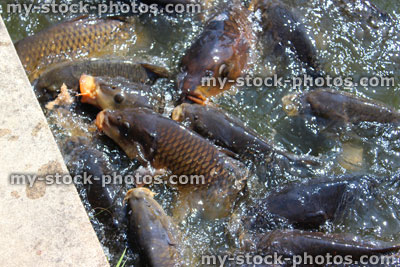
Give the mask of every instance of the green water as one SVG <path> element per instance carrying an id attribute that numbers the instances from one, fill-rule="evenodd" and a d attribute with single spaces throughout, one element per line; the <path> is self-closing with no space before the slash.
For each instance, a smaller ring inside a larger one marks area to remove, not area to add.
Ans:
<path id="1" fill-rule="evenodd" d="M 347 232 L 356 234 L 367 240 L 382 240 L 400 243 L 400 201 L 399 184 L 400 150 L 400 128 L 392 126 L 380 126 L 362 125 L 355 128 L 329 129 L 315 121 L 288 117 L 282 110 L 281 98 L 289 93 L 310 89 L 287 86 L 272 88 L 239 88 L 236 94 L 228 93 L 213 100 L 230 113 L 236 115 L 252 128 L 282 149 L 298 154 L 308 154 L 322 157 L 325 167 L 313 171 L 307 177 L 283 174 L 267 178 L 253 177 L 249 179 L 249 198 L 263 196 L 280 189 L 285 184 L 321 176 L 329 176 L 341 174 L 368 174 L 383 178 L 373 193 L 366 191 L 341 222 L 326 225 L 325 230 L 329 232 Z M 325 72 L 333 76 L 353 77 L 366 76 L 381 76 L 394 77 L 398 83 L 400 74 L 400 2 L 396 0 L 372 1 L 393 18 L 393 22 L 382 22 L 378 20 L 369 23 L 356 14 L 348 14 L 335 3 L 340 1 L 324 1 L 286 0 L 285 3 L 292 7 L 301 18 L 309 32 L 314 36 L 319 58 Z M 136 26 L 143 37 L 136 45 L 130 48 L 130 58 L 144 58 L 152 62 L 166 67 L 173 71 L 178 70 L 179 63 L 186 50 L 201 31 L 203 24 L 196 15 L 183 15 L 152 17 L 142 15 Z M 214 254 L 232 249 L 226 238 L 225 229 L 228 219 L 209 222 L 200 221 L 196 216 L 189 216 L 180 226 L 186 244 L 190 245 L 191 254 L 195 255 L 187 264 L 197 264 L 196 256 L 206 253 Z M 27 18 L 21 14 L 5 14 L 6 4 L 2 4 L 3 10 L 2 16 L 14 41 L 35 33 L 59 21 L 76 16 L 70 13 L 65 16 L 54 14 L 33 14 Z M 284 58 L 262 52 L 261 45 L 254 53 L 256 59 L 248 73 L 261 77 L 275 73 L 288 77 L 302 75 L 305 71 L 290 50 Z M 94 116 L 86 113 L 80 118 L 75 114 L 62 114 L 46 113 L 60 147 L 66 139 L 78 131 L 81 135 L 99 137 L 85 129 L 91 124 Z M 397 82 L 393 87 L 368 87 L 334 88 L 358 95 L 381 101 L 400 110 L 400 86 Z M 358 143 L 363 149 L 364 164 L 360 170 L 353 171 L 342 168 L 338 161 L 343 144 L 350 141 Z M 125 245 L 117 248 L 113 247 L 107 227 L 96 221 L 93 211 L 88 210 L 106 253 L 113 265 L 117 261 Z M 110 155 L 122 172 L 128 172 L 134 168 L 115 146 L 109 143 L 98 145 Z M 152 188 L 159 193 L 157 199 L 169 213 L 176 193 L 164 188 Z M 158 85 L 168 87 L 172 98 L 174 94 L 172 83 Z M 69 128 L 59 124 L 59 120 L 64 115 Z M 129 263 L 134 264 L 137 258 L 129 251 Z M 270 49 L 264 44 L 265 52 Z M 75 127 L 70 127 L 71 123 L 75 123 Z"/>

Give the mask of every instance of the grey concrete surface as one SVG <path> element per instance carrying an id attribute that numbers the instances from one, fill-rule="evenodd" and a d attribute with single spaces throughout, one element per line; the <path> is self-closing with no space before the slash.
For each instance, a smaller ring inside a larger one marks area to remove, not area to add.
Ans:
<path id="1" fill-rule="evenodd" d="M 48 185 L 38 182 L 31 188 L 26 185 L 12 185 L 10 179 L 10 173 L 36 173 L 43 174 L 56 172 L 67 173 L 63 160 L 44 116 L 32 90 L 3 22 L 0 16 L 0 266 L 109 266 L 105 256 L 76 190 L 74 185 Z"/>

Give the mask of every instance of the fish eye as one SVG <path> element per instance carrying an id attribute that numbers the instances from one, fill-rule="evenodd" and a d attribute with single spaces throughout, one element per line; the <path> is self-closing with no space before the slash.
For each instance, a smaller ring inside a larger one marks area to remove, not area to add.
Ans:
<path id="1" fill-rule="evenodd" d="M 124 100 L 124 96 L 123 96 L 120 94 L 116 94 L 114 97 L 114 101 L 119 104 L 123 102 Z"/>
<path id="2" fill-rule="evenodd" d="M 125 121 L 124 121 L 122 125 L 127 129 L 131 128 L 130 127 L 130 126 L 129 122 Z"/>

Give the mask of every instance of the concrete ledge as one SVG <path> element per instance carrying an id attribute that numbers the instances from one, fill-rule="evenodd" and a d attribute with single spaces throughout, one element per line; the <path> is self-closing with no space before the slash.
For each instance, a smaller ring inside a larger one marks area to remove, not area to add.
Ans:
<path id="1" fill-rule="evenodd" d="M 68 173 L 62 158 L 48 125 L 29 83 L 4 24 L 0 16 L 0 257 L 2 266 L 109 266 L 100 244 L 92 227 L 74 185 L 47 185 L 43 183 L 37 183 L 31 188 L 25 185 L 11 185 L 9 177 L 10 173 L 23 173 L 42 174 L 54 172 Z"/>

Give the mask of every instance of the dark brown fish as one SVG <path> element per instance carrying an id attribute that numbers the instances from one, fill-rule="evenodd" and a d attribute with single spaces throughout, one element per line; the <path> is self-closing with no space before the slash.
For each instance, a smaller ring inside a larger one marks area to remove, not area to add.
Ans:
<path id="1" fill-rule="evenodd" d="M 224 169 L 223 158 L 217 148 L 200 136 L 186 129 L 174 121 L 164 117 L 148 109 L 141 108 L 118 111 L 104 111 L 98 114 L 96 124 L 99 129 L 121 146 L 130 158 L 135 158 L 137 155 L 133 151 L 134 143 L 139 143 L 144 153 L 145 159 L 151 163 L 151 165 L 157 169 L 167 168 L 177 175 L 204 175 L 206 184 L 213 182 L 217 178 L 229 179 L 229 173 Z"/>
<path id="2" fill-rule="evenodd" d="M 75 148 L 69 153 L 68 162 L 67 164 L 71 175 L 79 175 L 90 178 L 84 185 L 86 189 L 87 197 L 92 209 L 96 210 L 96 218 L 100 218 L 104 222 L 110 222 L 117 227 L 122 227 L 125 223 L 125 213 L 123 207 L 122 185 L 118 184 L 110 183 L 104 180 L 106 175 L 112 175 L 113 169 L 104 157 L 103 153 L 85 145 L 77 146 L 76 141 L 69 145 Z"/>
<path id="3" fill-rule="evenodd" d="M 158 78 L 166 78 L 170 76 L 166 69 L 150 64 L 119 59 L 94 59 L 87 59 L 79 60 L 57 63 L 46 69 L 34 83 L 36 90 L 43 91 L 43 90 L 57 92 L 63 83 L 65 83 L 67 87 L 74 90 L 78 90 L 79 86 L 79 80 L 82 74 L 114 78 L 120 77 L 124 78 L 133 83 L 153 84 Z"/>
<path id="4" fill-rule="evenodd" d="M 129 38 L 130 33 L 124 30 L 129 28 L 129 24 L 119 18 L 90 18 L 86 16 L 82 16 L 72 20 L 61 23 L 41 31 L 35 35 L 29 36 L 15 43 L 15 47 L 22 63 L 29 77 L 31 82 L 39 76 L 42 69 L 51 64 L 64 61 L 69 61 L 81 57 L 93 57 L 97 55 L 101 55 L 101 51 L 108 45 L 120 42 Z"/>
<path id="5" fill-rule="evenodd" d="M 364 22 L 376 28 L 379 21 L 388 22 L 393 21 L 390 15 L 379 8 L 370 1 L 368 0 L 334 0 L 334 3 L 341 8 L 344 13 L 351 18 L 358 19 L 356 20 Z"/>
<path id="6" fill-rule="evenodd" d="M 302 116 L 306 115 L 319 117 L 333 122 L 350 123 L 370 122 L 387 123 L 393 123 L 398 124 L 400 121 L 400 113 L 394 109 L 383 104 L 377 101 L 361 98 L 345 92 L 341 92 L 328 89 L 319 89 L 317 90 L 296 94 L 288 95 L 282 98 L 283 106 L 286 113 L 290 116 Z"/>
<path id="7" fill-rule="evenodd" d="M 248 17 L 248 11 L 240 6 L 232 7 L 229 11 L 215 16 L 207 23 L 203 31 L 198 38 L 187 51 L 181 62 L 181 72 L 178 76 L 178 87 L 183 93 L 183 99 L 187 98 L 199 103 L 203 103 L 209 97 L 217 95 L 230 88 L 242 74 L 242 72 L 246 69 L 249 58 L 249 51 L 253 38 L 251 30 L 252 30 Z M 223 86 L 220 82 L 216 80 L 215 84 L 211 83 L 207 85 L 206 81 L 210 78 L 218 79 L 216 78 L 226 79 L 227 83 Z"/>
<path id="8" fill-rule="evenodd" d="M 271 34 L 276 43 L 285 46 L 290 46 L 296 53 L 299 59 L 315 70 L 319 70 L 319 63 L 318 63 L 316 50 L 311 41 L 311 39 L 303 24 L 290 9 L 289 7 L 278 0 L 256 0 L 254 4 L 255 10 L 261 10 L 262 14 L 262 20 L 263 34 Z M 271 42 L 264 45 L 271 46 Z"/>
<path id="9" fill-rule="evenodd" d="M 139 249 L 140 259 L 144 266 L 166 266 L 170 267 L 177 266 L 182 266 L 180 238 L 177 228 L 170 217 L 165 213 L 163 209 L 153 198 L 155 194 L 148 189 L 143 187 L 130 190 L 126 195 L 125 199 L 128 203 L 131 210 L 129 222 L 129 239 L 132 244 Z"/>
<path id="10" fill-rule="evenodd" d="M 130 82 L 123 78 L 95 77 L 86 75 L 82 75 L 80 79 L 81 102 L 90 104 L 95 106 L 102 110 L 106 109 L 115 110 L 119 110 L 137 107 L 144 107 L 154 109 L 153 102 L 157 108 L 157 111 L 162 113 L 163 109 L 163 101 L 162 96 L 152 92 L 150 86 L 143 84 Z"/>
<path id="11" fill-rule="evenodd" d="M 191 204 L 197 205 L 199 201 L 211 203 L 206 205 L 212 209 L 216 209 L 219 216 L 225 216 L 230 213 L 231 207 L 234 203 L 238 193 L 243 189 L 242 181 L 246 179 L 244 168 L 239 168 L 207 140 L 185 128 L 174 121 L 164 117 L 146 108 L 137 108 L 120 111 L 103 111 L 97 115 L 96 126 L 112 139 L 132 158 L 142 155 L 144 164 L 148 162 L 156 169 L 168 169 L 172 174 L 180 176 L 184 175 L 190 177 L 202 177 L 198 180 L 198 184 L 191 184 L 181 185 L 181 191 L 185 186 L 190 192 L 198 190 L 201 198 Z M 193 194 L 192 200 L 197 199 Z"/>
<path id="12" fill-rule="evenodd" d="M 375 255 L 393 253 L 400 250 L 400 245 L 396 245 L 380 242 L 367 242 L 359 241 L 359 238 L 349 234 L 327 234 L 319 232 L 309 232 L 297 230 L 276 230 L 266 234 L 260 235 L 255 242 L 255 245 L 257 253 L 265 253 L 269 255 L 273 254 L 275 252 L 279 255 L 289 256 L 298 255 L 303 255 L 306 253 L 311 256 L 326 255 L 329 253 L 331 255 L 352 256 L 354 261 L 365 255 Z"/>
<path id="13" fill-rule="evenodd" d="M 249 159 L 256 162 L 263 162 L 277 164 L 283 166 L 288 163 L 279 161 L 287 161 L 295 163 L 301 163 L 306 164 L 319 165 L 318 161 L 310 157 L 300 157 L 278 150 L 271 144 L 265 141 L 254 131 L 245 126 L 244 123 L 237 118 L 227 114 L 220 109 L 215 107 L 184 103 L 174 109 L 172 114 L 172 118 L 177 121 L 184 122 L 186 126 L 204 137 L 208 138 L 215 142 L 216 144 L 225 148 L 240 156 L 243 159 Z M 281 155 L 280 159 L 277 155 Z"/>
<path id="14" fill-rule="evenodd" d="M 258 200 L 253 204 L 242 218 L 242 222 L 245 229 L 265 229 L 271 222 L 275 216 L 285 219 L 289 223 L 300 229 L 316 229 L 328 221 L 332 221 L 341 217 L 352 200 L 357 197 L 357 192 L 356 188 L 360 188 L 358 177 L 348 179 L 341 177 L 331 181 L 324 179 L 304 184 L 294 184 L 286 187 L 279 192 L 270 194 L 267 198 Z"/>

